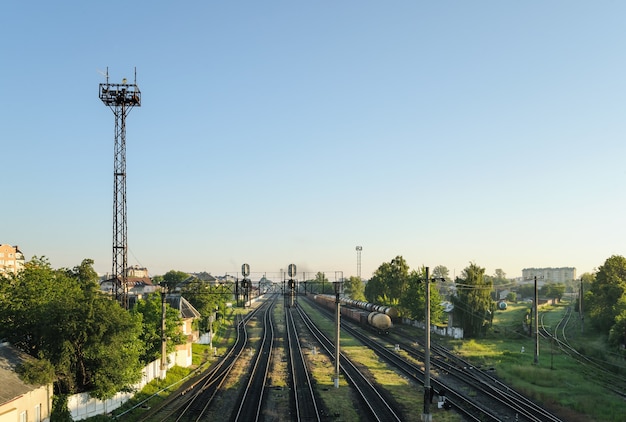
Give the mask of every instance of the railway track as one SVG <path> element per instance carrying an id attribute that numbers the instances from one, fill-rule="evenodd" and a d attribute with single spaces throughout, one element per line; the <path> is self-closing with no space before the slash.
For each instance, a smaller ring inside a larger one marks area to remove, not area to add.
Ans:
<path id="1" fill-rule="evenodd" d="M 568 306 L 563 316 L 558 322 L 552 331 L 544 322 L 545 313 L 541 314 L 539 330 L 540 336 L 556 344 L 561 351 L 575 360 L 580 364 L 581 370 L 585 372 L 589 379 L 623 398 L 626 398 L 626 377 L 609 369 L 606 365 L 591 358 L 579 352 L 575 347 L 571 345 L 567 338 L 567 328 L 571 319 L 572 313 L 572 308 Z"/>
<path id="2" fill-rule="evenodd" d="M 431 376 L 431 383 L 434 389 L 440 393 L 445 391 L 446 401 L 468 420 L 485 421 L 537 421 L 560 422 L 560 419 L 527 398 L 508 387 L 489 374 L 474 367 L 440 346 L 431 345 L 431 366 L 439 371 L 439 375 Z M 394 345 L 381 343 L 381 339 L 363 331 L 349 322 L 342 321 L 342 329 L 372 349 L 382 358 L 398 369 L 404 375 L 418 384 L 423 384 L 424 374 L 421 367 L 401 357 L 395 350 L 396 344 L 413 358 L 421 362 L 424 362 L 424 353 L 412 343 L 405 340 L 399 340 Z M 325 312 L 326 317 L 332 318 L 331 313 Z"/>
<path id="3" fill-rule="evenodd" d="M 273 311 L 276 301 L 276 296 L 263 310 L 263 333 L 259 349 L 253 361 L 252 367 L 248 375 L 248 381 L 239 401 L 239 405 L 231 418 L 232 421 L 240 422 L 259 421 L 261 415 L 262 407 L 266 391 L 266 384 L 271 361 L 275 338 L 274 331 Z"/>
<path id="4" fill-rule="evenodd" d="M 367 376 L 358 368 L 356 364 L 349 359 L 344 355 L 340 353 L 340 369 L 349 383 L 355 390 L 362 406 L 363 416 L 362 420 L 385 422 L 402 421 L 402 415 L 396 411 L 382 388 L 370 382 Z M 335 348 L 334 344 L 328 336 L 320 330 L 309 316 L 298 306 L 296 310 L 302 322 L 329 356 L 333 356 Z"/>
<path id="5" fill-rule="evenodd" d="M 304 421 L 321 422 L 321 417 L 320 408 L 306 364 L 306 362 L 300 341 L 297 326 L 295 322 L 293 313 L 298 313 L 294 308 L 287 308 L 285 311 L 285 320 L 287 336 L 287 349 L 289 366 L 291 389 L 292 404 L 293 408 L 292 412 L 293 420 L 298 421 Z"/>
<path id="6" fill-rule="evenodd" d="M 157 407 L 152 408 L 141 417 L 139 421 L 180 422 L 206 420 L 223 386 L 247 348 L 249 340 L 248 331 L 248 325 L 257 315 L 266 313 L 273 300 L 267 300 L 247 314 L 239 319 L 236 325 L 236 338 L 234 344 L 218 362 L 200 375 L 189 382 Z"/>

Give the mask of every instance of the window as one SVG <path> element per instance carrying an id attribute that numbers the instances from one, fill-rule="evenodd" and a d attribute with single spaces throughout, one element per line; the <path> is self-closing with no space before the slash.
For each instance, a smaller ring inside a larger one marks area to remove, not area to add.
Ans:
<path id="1" fill-rule="evenodd" d="M 35 412 L 35 422 L 41 422 L 41 404 L 37 404 L 35 407 L 34 414 Z"/>
<path id="2" fill-rule="evenodd" d="M 22 413 L 21 411 L 19 418 L 19 422 L 26 422 L 28 421 L 27 416 L 27 411 L 23 411 Z"/>

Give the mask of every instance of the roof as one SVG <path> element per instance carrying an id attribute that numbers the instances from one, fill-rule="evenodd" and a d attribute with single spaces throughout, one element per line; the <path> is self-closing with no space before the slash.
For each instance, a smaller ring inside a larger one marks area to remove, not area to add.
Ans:
<path id="1" fill-rule="evenodd" d="M 36 385 L 27 384 L 20 379 L 16 371 L 18 365 L 31 357 L 19 351 L 11 346 L 7 343 L 0 343 L 0 384 L 3 388 L 0 388 L 0 405 L 7 403 L 23 395 L 42 386 Z"/>
<path id="2" fill-rule="evenodd" d="M 194 318 L 200 318 L 201 316 L 200 312 L 195 309 L 185 298 L 179 295 L 167 295 L 166 298 L 167 303 L 173 308 L 178 309 L 183 319 Z"/>

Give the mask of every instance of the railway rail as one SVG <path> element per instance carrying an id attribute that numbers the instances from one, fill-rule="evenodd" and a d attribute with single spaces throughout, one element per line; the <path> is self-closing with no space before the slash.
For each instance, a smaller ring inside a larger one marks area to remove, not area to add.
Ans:
<path id="1" fill-rule="evenodd" d="M 276 296 L 263 310 L 263 333 L 260 347 L 256 355 L 251 369 L 249 373 L 249 379 L 239 401 L 239 405 L 235 410 L 234 414 L 231 420 L 236 422 L 243 421 L 247 422 L 260 420 L 263 402 L 266 391 L 266 384 L 271 361 L 273 346 L 275 337 L 274 333 L 273 308 L 276 302 Z"/>
<path id="2" fill-rule="evenodd" d="M 487 373 L 475 368 L 470 364 L 440 346 L 431 345 L 432 356 L 431 365 L 440 371 L 440 376 L 430 378 L 434 388 L 440 392 L 445 392 L 446 401 L 469 420 L 482 420 L 501 421 L 505 420 L 526 421 L 541 421 L 560 422 L 559 418 L 502 383 Z M 362 330 L 353 327 L 344 321 L 342 325 L 342 330 L 357 338 L 364 344 L 373 349 L 377 354 L 418 384 L 423 383 L 423 370 L 418 366 L 399 356 L 395 351 L 395 344 L 392 351 L 390 344 L 381 344 L 381 339 L 373 340 L 371 334 L 364 334 Z M 397 344 L 413 358 L 423 362 L 425 354 L 412 343 L 405 340 L 398 340 Z M 331 319 L 331 313 L 324 313 Z"/>
<path id="3" fill-rule="evenodd" d="M 238 361 L 244 353 L 248 345 L 249 339 L 247 325 L 260 313 L 267 312 L 272 300 L 272 298 L 239 319 L 236 326 L 236 338 L 234 344 L 218 362 L 179 390 L 158 406 L 151 409 L 141 417 L 140 421 L 178 422 L 189 421 L 199 421 L 205 418 L 224 384 Z"/>
<path id="4" fill-rule="evenodd" d="M 539 329 L 539 335 L 557 345 L 562 352 L 574 359 L 580 364 L 581 370 L 585 372 L 589 379 L 618 395 L 623 398 L 626 398 L 626 377 L 611 370 L 604 364 L 597 362 L 593 359 L 578 351 L 575 347 L 571 345 L 567 338 L 567 328 L 570 322 L 572 314 L 572 308 L 568 306 L 563 316 L 558 322 L 552 331 L 544 322 L 545 313 L 541 314 Z"/>
<path id="5" fill-rule="evenodd" d="M 320 408 L 306 364 L 306 362 L 299 338 L 298 330 L 293 313 L 296 312 L 294 308 L 287 308 L 285 311 L 285 321 L 287 329 L 287 350 L 290 373 L 291 393 L 293 408 L 293 420 L 298 421 L 312 421 L 321 422 L 321 415 Z"/>
<path id="6" fill-rule="evenodd" d="M 365 413 L 362 420 L 367 420 L 381 422 L 403 421 L 402 416 L 393 406 L 380 387 L 375 385 L 370 382 L 365 374 L 358 368 L 356 364 L 349 359 L 344 355 L 340 353 L 340 368 L 346 379 L 355 389 L 360 402 L 363 406 L 362 408 Z M 299 307 L 296 307 L 298 314 L 302 321 L 323 349 L 328 355 L 333 356 L 334 350 L 334 344 L 315 324 L 311 318 Z"/>

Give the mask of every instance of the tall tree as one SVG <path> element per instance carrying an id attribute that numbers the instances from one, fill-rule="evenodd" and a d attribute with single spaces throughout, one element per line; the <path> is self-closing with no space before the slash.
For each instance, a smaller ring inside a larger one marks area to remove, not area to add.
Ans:
<path id="1" fill-rule="evenodd" d="M 464 270 L 460 278 L 456 279 L 456 296 L 452 296 L 452 301 L 455 306 L 454 310 L 457 321 L 461 320 L 461 325 L 464 330 L 464 335 L 468 337 L 477 337 L 484 332 L 487 323 L 493 314 L 494 307 L 491 298 L 491 292 L 493 288 L 493 283 L 485 279 L 485 269 L 480 267 L 474 263 L 470 263 Z"/>
<path id="2" fill-rule="evenodd" d="M 344 294 L 352 299 L 364 301 L 365 300 L 364 289 L 364 285 L 360 277 L 355 276 L 351 276 L 350 278 L 344 281 Z"/>
<path id="3" fill-rule="evenodd" d="M 163 282 L 169 292 L 174 291 L 177 286 L 190 276 L 186 273 L 181 271 L 171 270 L 163 275 Z"/>
<path id="4" fill-rule="evenodd" d="M 626 310 L 626 301 L 622 300 L 626 290 L 626 257 L 615 255 L 608 258 L 605 262 L 598 270 L 595 278 L 590 287 L 588 295 L 585 298 L 588 303 L 586 305 L 593 325 L 602 332 L 607 334 L 615 322 L 617 316 Z"/>
<path id="5" fill-rule="evenodd" d="M 223 314 L 226 302 L 231 295 L 225 293 L 223 286 L 212 285 L 204 281 L 198 279 L 194 279 L 184 285 L 181 291 L 181 295 L 187 299 L 200 313 L 202 317 L 199 328 L 203 332 L 209 331 L 210 318 L 217 309 Z"/>
<path id="6" fill-rule="evenodd" d="M 509 281 L 506 277 L 506 273 L 501 269 L 496 269 L 493 278 L 494 284 L 497 285 L 507 284 Z"/>
<path id="7" fill-rule="evenodd" d="M 146 364 L 155 360 L 161 356 L 161 351 L 162 339 L 161 332 L 162 310 L 162 297 L 160 293 L 153 293 L 145 299 L 138 301 L 132 311 L 133 313 L 141 315 L 142 327 L 142 332 L 140 338 L 141 342 L 145 345 L 145 350 L 141 357 L 141 361 Z M 166 324 L 165 336 L 167 340 L 166 351 L 169 353 L 175 350 L 175 346 L 185 342 L 185 338 L 181 329 L 182 320 L 178 310 L 172 308 L 166 303 Z"/>
<path id="8" fill-rule="evenodd" d="M 365 291 L 365 296 L 369 301 L 387 305 L 394 305 L 399 301 L 408 286 L 409 274 L 409 268 L 402 256 L 397 256 L 388 263 L 383 263 L 374 273 L 367 285 Z"/>
<path id="9" fill-rule="evenodd" d="M 446 280 L 447 281 L 451 281 L 451 280 L 449 276 L 449 269 L 445 266 L 441 265 L 437 265 L 439 266 L 434 267 L 432 271 L 432 277 L 435 278 L 442 278 Z"/>
<path id="10" fill-rule="evenodd" d="M 329 281 L 323 272 L 317 272 L 313 281 L 312 282 L 311 289 L 315 284 L 316 288 L 316 292 L 326 294 L 334 294 L 333 288 L 328 286 Z"/>
<path id="11" fill-rule="evenodd" d="M 399 306 L 403 314 L 412 319 L 419 320 L 425 319 L 426 301 L 426 277 L 425 266 L 418 271 L 411 271 L 408 278 L 407 288 L 399 301 Z M 443 321 L 443 309 L 441 305 L 442 300 L 437 287 L 436 289 L 437 282 L 432 281 L 433 278 L 440 278 L 432 276 L 430 283 L 430 311 L 431 323 L 435 324 Z"/>
<path id="12" fill-rule="evenodd" d="M 134 318 L 116 302 L 101 294 L 92 266 L 93 260 L 86 260 L 73 269 L 53 270 L 46 259 L 35 257 L 27 263 L 22 271 L 3 284 L 0 305 L 0 336 L 30 355 L 48 360 L 54 367 L 56 379 L 55 386 L 56 393 L 71 393 L 89 390 L 95 396 L 101 398 L 111 397 L 114 393 L 133 384 L 141 378 L 141 366 L 139 361 L 142 345 L 138 340 L 141 329 L 140 321 Z"/>

